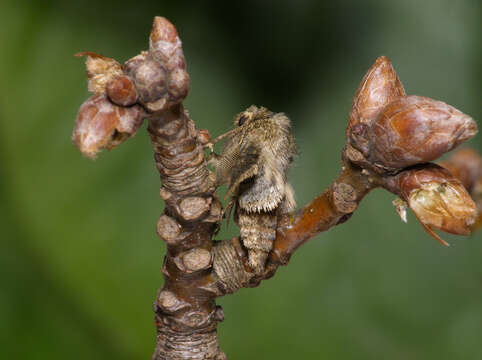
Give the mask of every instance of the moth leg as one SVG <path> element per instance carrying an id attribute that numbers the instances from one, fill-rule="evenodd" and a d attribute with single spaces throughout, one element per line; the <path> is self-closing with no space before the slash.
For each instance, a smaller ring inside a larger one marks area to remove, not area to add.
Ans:
<path id="1" fill-rule="evenodd" d="M 264 273 L 267 257 L 273 246 L 276 234 L 277 216 L 275 211 L 263 213 L 249 213 L 241 209 L 237 209 L 237 222 L 240 228 L 240 234 L 242 242 L 248 253 L 248 265 L 253 272 L 257 275 L 260 275 Z"/>
<path id="2" fill-rule="evenodd" d="M 228 227 L 229 225 L 229 224 L 231 213 L 234 208 L 236 204 L 236 200 L 235 198 L 231 198 L 229 202 L 227 204 L 222 211 L 222 217 L 223 219 L 227 219 L 226 224 Z"/>
<path id="3" fill-rule="evenodd" d="M 204 145 L 203 146 L 204 149 L 207 148 L 210 150 L 210 154 L 214 153 L 214 144 L 211 142 L 209 142 Z"/>
<path id="4" fill-rule="evenodd" d="M 211 149 L 211 153 L 206 157 L 206 161 L 208 165 L 211 165 L 215 167 L 218 163 L 221 157 L 222 156 L 215 153 L 214 152 L 212 148 L 209 149 Z"/>

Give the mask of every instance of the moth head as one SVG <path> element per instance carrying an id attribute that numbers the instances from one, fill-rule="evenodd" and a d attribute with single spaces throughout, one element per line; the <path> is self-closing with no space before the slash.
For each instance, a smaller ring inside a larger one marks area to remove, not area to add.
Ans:
<path id="1" fill-rule="evenodd" d="M 273 113 L 267 109 L 263 107 L 259 107 L 252 105 L 244 111 L 238 114 L 234 119 L 234 124 L 236 127 L 240 127 L 261 119 L 265 119 L 273 115 Z"/>

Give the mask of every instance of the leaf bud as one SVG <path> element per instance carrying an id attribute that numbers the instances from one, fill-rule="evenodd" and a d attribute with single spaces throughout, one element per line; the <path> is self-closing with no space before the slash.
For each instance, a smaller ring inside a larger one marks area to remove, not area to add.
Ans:
<path id="1" fill-rule="evenodd" d="M 469 192 L 473 189 L 478 179 L 482 179 L 482 157 L 474 149 L 464 148 L 457 151 L 449 158 L 445 161 L 437 163 L 441 166 L 447 169 L 462 182 Z"/>
<path id="2" fill-rule="evenodd" d="M 182 48 L 182 43 L 179 37 L 175 26 L 163 17 L 155 17 L 153 23 L 152 29 L 149 40 L 149 53 L 153 58 L 159 62 L 166 72 L 167 86 L 168 95 L 165 101 L 158 100 L 156 104 L 148 104 L 155 111 L 167 105 L 173 104 L 183 100 L 188 94 L 190 79 L 186 69 L 185 59 Z"/>
<path id="3" fill-rule="evenodd" d="M 397 98 L 406 95 L 404 88 L 389 59 L 384 56 L 380 56 L 375 62 L 364 76 L 355 94 L 351 108 L 348 129 L 358 123 L 362 123 L 368 125 L 374 120 L 384 107 Z"/>
<path id="4" fill-rule="evenodd" d="M 367 151 L 369 144 L 367 130 L 371 124 L 382 110 L 391 102 L 397 98 L 406 95 L 403 86 L 390 61 L 387 57 L 381 55 L 375 62 L 364 76 L 355 94 L 350 112 L 349 121 L 346 131 L 347 139 L 347 154 L 351 161 L 356 163 L 365 160 L 363 156 L 360 152 L 362 150 Z"/>
<path id="5" fill-rule="evenodd" d="M 145 104 L 157 101 L 166 95 L 166 73 L 159 63 L 152 58 L 148 57 L 136 67 L 130 75 L 131 75 L 134 80 L 139 96 L 141 102 Z"/>
<path id="6" fill-rule="evenodd" d="M 149 41 L 149 51 L 142 53 L 126 62 L 124 69 L 127 74 L 132 77 L 138 92 L 138 100 L 148 111 L 153 112 L 161 111 L 182 101 L 188 94 L 190 79 L 186 70 L 186 66 L 181 42 L 178 36 L 176 28 L 166 19 L 162 17 L 155 17 Z"/>
<path id="7" fill-rule="evenodd" d="M 104 95 L 98 94 L 92 96 L 83 103 L 79 110 L 72 137 L 74 143 L 84 155 L 94 158 L 99 151 L 104 148 L 110 150 L 117 146 L 130 137 L 134 136 L 142 123 L 143 112 L 141 107 L 137 105 L 130 107 L 121 107 L 111 103 Z"/>
<path id="8" fill-rule="evenodd" d="M 106 87 L 106 93 L 109 99 L 115 104 L 121 106 L 130 106 L 136 103 L 137 99 L 137 93 L 136 88 L 132 80 L 126 75 L 122 75 L 112 79 L 107 82 Z"/>
<path id="9" fill-rule="evenodd" d="M 449 245 L 434 232 L 433 228 L 446 232 L 459 235 L 468 235 L 477 215 L 476 205 L 460 181 L 453 176 L 449 171 L 435 164 L 423 164 L 404 171 L 393 177 L 388 179 L 389 189 L 399 195 L 412 211 L 423 226 L 434 238 L 445 245 Z"/>
<path id="10" fill-rule="evenodd" d="M 428 98 L 419 96 L 408 96 L 398 98 L 389 104 L 379 115 L 369 128 L 369 146 L 368 153 L 364 154 L 368 161 L 380 169 L 390 171 L 403 168 L 420 163 L 428 162 L 436 159 L 446 152 L 451 150 L 461 143 L 473 137 L 477 131 L 477 127 L 473 119 L 448 104 Z"/>

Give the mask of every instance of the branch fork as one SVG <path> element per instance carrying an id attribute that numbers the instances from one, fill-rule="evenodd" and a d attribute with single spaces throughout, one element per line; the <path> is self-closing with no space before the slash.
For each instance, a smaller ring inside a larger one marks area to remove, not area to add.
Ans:
<path id="1" fill-rule="evenodd" d="M 181 43 L 176 28 L 165 18 L 155 17 L 149 41 L 149 49 L 120 65 L 117 61 L 90 52 L 78 53 L 86 58 L 89 89 L 95 94 L 80 107 L 73 134 L 73 141 L 86 156 L 94 158 L 101 149 L 112 149 L 134 135 L 146 119 L 154 152 L 154 157 L 162 184 L 160 194 L 166 205 L 157 225 L 157 234 L 168 246 L 162 269 L 165 281 L 154 302 L 155 320 L 157 335 L 153 359 L 226 359 L 219 347 L 216 330 L 218 322 L 224 319 L 223 311 L 215 302 L 215 298 L 236 292 L 239 288 L 256 286 L 263 280 L 272 277 L 280 265 L 286 265 L 297 248 L 314 236 L 348 220 L 366 194 L 375 188 L 382 187 L 401 197 L 400 210 L 405 204 L 413 210 L 425 228 L 437 237 L 432 228 L 464 235 L 476 224 L 476 206 L 466 189 L 477 195 L 480 210 L 481 161 L 472 161 L 470 170 L 466 169 L 458 158 L 446 164 L 447 169 L 428 163 L 476 134 L 477 128 L 472 119 L 449 105 L 420 96 L 408 96 L 387 57 L 379 57 L 363 79 L 355 95 L 346 132 L 346 145 L 342 153 L 343 160 L 340 174 L 329 188 L 300 210 L 280 217 L 275 241 L 263 274 L 255 276 L 247 265 L 247 253 L 238 237 L 222 241 L 213 240 L 222 220 L 223 208 L 215 193 L 215 175 L 208 169 L 204 149 L 213 145 L 208 130 L 198 130 L 182 104 L 189 91 L 189 80 Z M 461 183 L 450 171 L 463 179 Z"/>

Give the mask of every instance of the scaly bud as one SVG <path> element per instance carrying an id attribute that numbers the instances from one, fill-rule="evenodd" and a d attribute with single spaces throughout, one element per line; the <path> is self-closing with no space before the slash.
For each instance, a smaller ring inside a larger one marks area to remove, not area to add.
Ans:
<path id="1" fill-rule="evenodd" d="M 419 96 L 407 96 L 396 99 L 387 106 L 372 124 L 368 132 L 370 145 L 368 152 L 364 154 L 368 161 L 383 171 L 391 171 L 434 160 L 463 142 L 473 137 L 477 131 L 476 123 L 468 116 L 453 107 L 442 102 Z"/>
<path id="2" fill-rule="evenodd" d="M 469 192 L 470 192 L 480 177 L 482 180 L 482 158 L 474 149 L 464 148 L 455 152 L 448 160 L 438 163 L 441 166 L 447 169 L 462 182 Z"/>
<path id="3" fill-rule="evenodd" d="M 348 128 L 358 123 L 362 123 L 368 125 L 374 120 L 384 107 L 397 98 L 406 95 L 404 88 L 389 59 L 384 56 L 380 56 L 375 62 L 364 76 L 355 94 L 351 108 Z"/>
<path id="4" fill-rule="evenodd" d="M 404 171 L 388 180 L 389 190 L 399 195 L 402 199 L 414 213 L 427 232 L 444 245 L 449 245 L 435 233 L 432 228 L 438 229 L 449 233 L 461 235 L 469 235 L 471 226 L 475 220 L 477 212 L 475 204 L 460 181 L 453 176 L 449 171 L 435 164 L 423 164 Z"/>
<path id="5" fill-rule="evenodd" d="M 473 231 L 482 226 L 482 157 L 474 150 L 466 148 L 460 150 L 455 153 L 447 160 L 440 163 L 440 165 L 451 171 L 464 185 L 477 205 L 479 215 L 475 223 L 472 227 Z"/>
<path id="6" fill-rule="evenodd" d="M 136 86 L 139 96 L 139 102 L 143 104 L 145 108 L 151 112 L 161 111 L 182 101 L 187 95 L 189 88 L 189 76 L 186 70 L 186 66 L 181 42 L 176 29 L 168 20 L 162 17 L 155 17 L 149 41 L 149 52 L 139 55 L 128 61 L 125 65 L 125 72 L 132 77 Z"/>
<path id="7" fill-rule="evenodd" d="M 93 93 L 98 94 L 102 94 L 105 92 L 105 88 L 108 81 L 122 74 L 122 69 L 120 64 L 113 59 L 91 52 L 81 52 L 74 55 L 78 57 L 86 56 L 87 76 L 89 80 L 88 85 L 88 90 Z"/>
<path id="8" fill-rule="evenodd" d="M 351 108 L 348 126 L 346 130 L 349 159 L 356 162 L 364 157 L 360 152 L 362 149 L 367 150 L 369 143 L 367 131 L 368 128 L 382 110 L 391 102 L 401 96 L 405 96 L 405 90 L 390 61 L 387 57 L 381 55 L 375 62 L 364 76 L 355 94 Z"/>
<path id="9" fill-rule="evenodd" d="M 130 74 L 134 80 L 139 96 L 140 101 L 147 107 L 152 107 L 152 104 L 158 102 L 160 99 L 164 104 L 166 101 L 167 93 L 166 89 L 167 75 L 165 69 L 155 60 L 148 56 L 144 61 L 138 63 L 137 65 Z"/>
<path id="10" fill-rule="evenodd" d="M 106 83 L 106 93 L 108 97 L 114 104 L 122 106 L 130 106 L 136 103 L 137 99 L 137 91 L 135 86 L 132 80 L 126 75 L 122 75 L 112 79 Z"/>
<path id="11" fill-rule="evenodd" d="M 112 104 L 104 95 L 98 94 L 92 96 L 83 103 L 79 110 L 72 137 L 74 143 L 84 155 L 94 158 L 99 151 L 104 148 L 110 150 L 122 143 L 128 138 L 134 136 L 136 132 L 142 123 L 143 112 L 141 107 L 137 105 L 130 107 L 122 107 Z"/>

